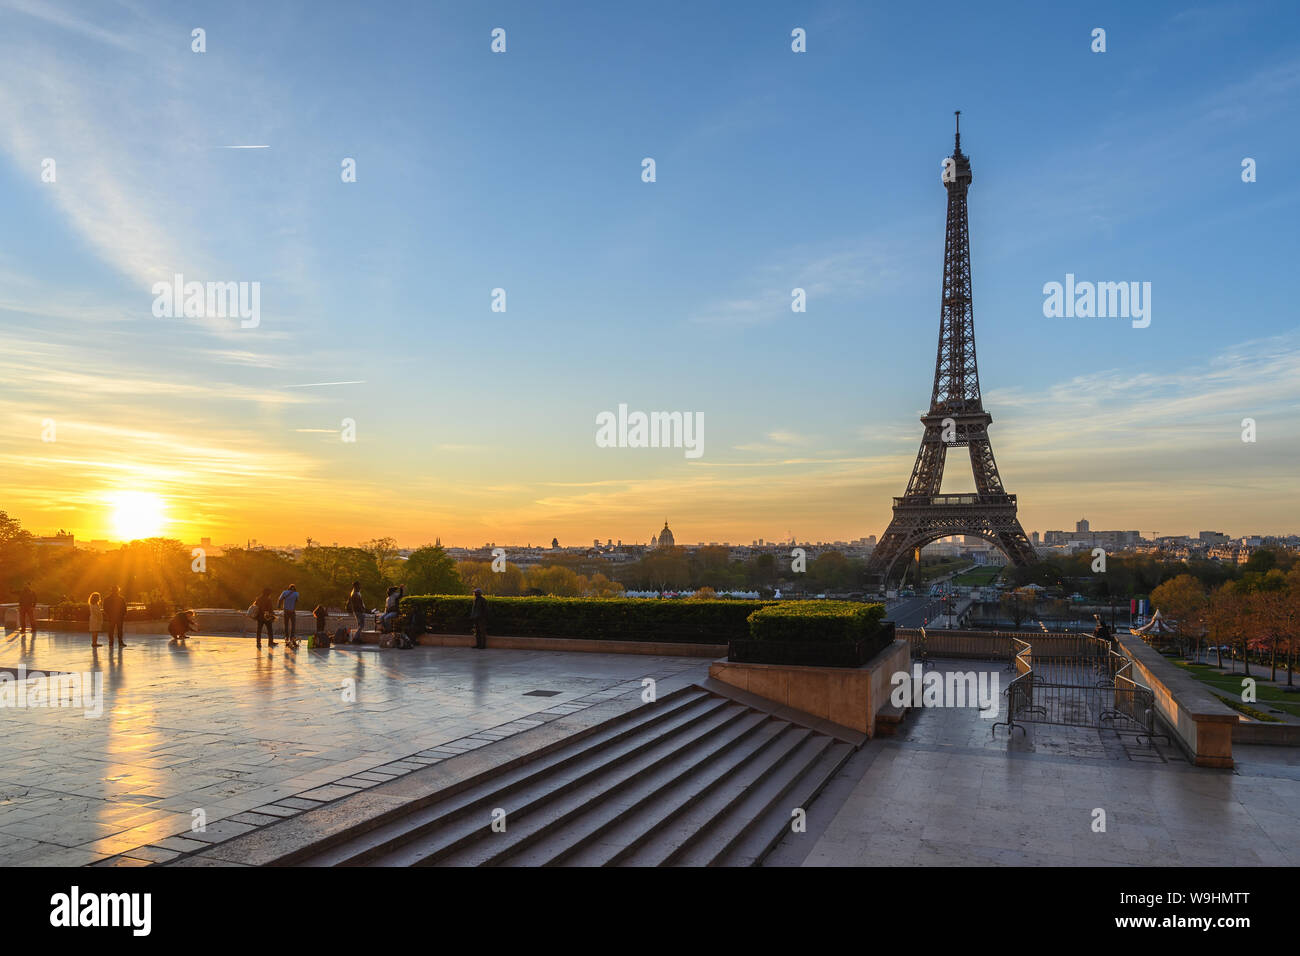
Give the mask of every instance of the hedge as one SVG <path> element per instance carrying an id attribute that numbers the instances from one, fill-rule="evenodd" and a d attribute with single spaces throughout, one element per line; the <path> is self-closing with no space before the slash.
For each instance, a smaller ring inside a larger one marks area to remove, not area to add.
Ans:
<path id="1" fill-rule="evenodd" d="M 830 642 L 855 642 L 865 640 L 880 630 L 880 624 L 885 612 L 884 605 L 842 601 L 790 601 L 772 605 L 753 611 L 748 618 L 748 637 L 754 640 L 793 643 Z"/>
<path id="2" fill-rule="evenodd" d="M 487 597 L 487 631 L 489 635 L 555 637 L 601 640 L 658 641 L 678 643 L 721 644 L 749 635 L 749 616 L 774 602 L 721 599 L 668 599 L 545 597 Z M 469 634 L 472 596 L 433 595 L 404 597 L 399 605 L 404 624 L 417 607 L 424 611 L 427 632 Z"/>

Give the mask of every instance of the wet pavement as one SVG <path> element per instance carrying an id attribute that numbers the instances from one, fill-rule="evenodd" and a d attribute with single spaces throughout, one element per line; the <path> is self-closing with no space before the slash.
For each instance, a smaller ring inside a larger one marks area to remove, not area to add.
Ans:
<path id="1" fill-rule="evenodd" d="M 172 645 L 166 636 L 127 635 L 127 648 L 92 650 L 85 634 L 43 632 L 25 639 L 10 631 L 0 641 L 0 674 L 49 670 L 84 676 L 87 691 L 102 680 L 102 712 L 92 717 L 95 706 L 44 706 L 40 699 L 0 707 L 0 865 L 137 865 L 168 860 L 588 707 L 604 701 L 642 694 L 642 678 L 707 677 L 707 659 L 443 647 L 384 650 L 365 645 L 318 651 L 256 648 L 251 638 L 192 635 L 185 645 Z"/>

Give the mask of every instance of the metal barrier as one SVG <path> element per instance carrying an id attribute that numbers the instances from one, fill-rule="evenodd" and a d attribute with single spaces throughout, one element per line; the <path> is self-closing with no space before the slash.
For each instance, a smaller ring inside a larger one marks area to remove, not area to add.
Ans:
<path id="1" fill-rule="evenodd" d="M 1136 733 L 1137 741 L 1150 744 L 1156 736 L 1168 740 L 1168 736 L 1157 731 L 1153 691 L 1133 678 L 1133 662 L 1113 648 L 1110 642 L 1087 635 L 1035 636 L 1033 642 L 1011 637 L 1011 666 L 1017 674 L 1007 688 L 1007 720 L 994 723 L 993 734 L 1000 725 L 1026 733 L 1023 723 L 1041 723 L 1102 729 L 1108 726 L 1117 732 Z M 927 634 L 927 644 L 933 644 L 936 634 Z"/>

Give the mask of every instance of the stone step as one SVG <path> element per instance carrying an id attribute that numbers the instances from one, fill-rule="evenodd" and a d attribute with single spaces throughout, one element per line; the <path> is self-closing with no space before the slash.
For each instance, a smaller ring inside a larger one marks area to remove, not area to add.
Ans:
<path id="1" fill-rule="evenodd" d="M 854 748 L 846 744 L 837 742 L 830 745 L 822 755 L 805 770 L 797 784 L 786 795 L 786 800 L 775 803 L 766 814 L 755 819 L 738 838 L 733 841 L 726 851 L 714 858 L 710 865 L 732 867 L 759 865 L 762 860 L 791 829 L 793 818 L 791 811 L 796 807 L 802 808 L 807 818 L 813 813 L 809 806 L 851 756 Z"/>
<path id="2" fill-rule="evenodd" d="M 681 752 L 679 759 L 663 766 L 654 774 L 642 774 L 613 799 L 605 800 L 565 825 L 552 827 L 528 847 L 504 860 L 502 865 L 517 866 L 569 865 L 588 866 L 601 864 L 590 858 L 580 859 L 584 850 L 595 850 L 597 858 L 628 844 L 659 824 L 706 787 L 717 781 L 740 762 L 746 760 L 770 741 L 781 725 L 761 713 L 750 712 L 730 728 L 728 734 L 717 734 L 702 744 Z"/>
<path id="3" fill-rule="evenodd" d="M 890 702 L 886 702 L 877 713 L 875 719 L 875 732 L 877 736 L 891 736 L 896 735 L 907 713 L 907 708 L 901 707 Z"/>
<path id="4" fill-rule="evenodd" d="M 530 775 L 528 779 L 467 795 L 449 812 L 410 832 L 383 854 L 371 856 L 364 863 L 388 866 L 429 865 L 486 837 L 500 841 L 503 836 L 527 831 L 529 819 L 551 819 L 548 805 L 577 789 L 584 788 L 594 779 L 605 779 L 610 770 L 626 762 L 640 766 L 648 751 L 669 746 L 682 735 L 693 735 L 739 716 L 740 710 L 728 702 L 715 699 L 696 702 L 668 721 L 656 723 L 653 729 L 629 735 L 616 743 L 591 748 L 559 767 Z M 507 834 L 497 833 L 490 828 L 497 808 L 506 811 Z"/>
<path id="5" fill-rule="evenodd" d="M 492 793 L 527 784 L 577 761 L 603 747 L 620 745 L 650 723 L 673 726 L 675 721 L 695 719 L 715 708 L 717 701 L 698 688 L 688 687 L 660 698 L 653 706 L 647 705 L 601 725 L 579 737 L 571 738 L 559 747 L 509 769 L 480 780 L 474 780 L 454 793 L 435 795 L 433 800 L 375 828 L 356 834 L 332 846 L 324 847 L 299 864 L 315 866 L 347 865 L 366 862 L 370 856 L 382 853 L 428 828 L 449 820 Z"/>
<path id="6" fill-rule="evenodd" d="M 344 831 L 332 844 L 295 861 L 304 865 L 507 866 L 738 866 L 757 865 L 788 831 L 795 807 L 805 810 L 858 746 L 853 732 L 746 695 L 742 700 L 694 684 L 511 763 L 415 801 L 375 825 Z M 505 830 L 492 829 L 496 810 L 504 811 Z"/>
<path id="7" fill-rule="evenodd" d="M 643 867 L 668 865 L 675 856 L 683 852 L 697 835 L 734 811 L 750 792 L 775 773 L 781 773 L 783 766 L 808 743 L 819 740 L 819 735 L 805 727 L 787 724 L 760 759 L 744 766 L 722 785 L 712 790 L 658 829 L 651 839 L 641 841 L 616 855 L 610 862 L 614 865 Z"/>
<path id="8" fill-rule="evenodd" d="M 667 784 L 696 761 L 704 759 L 751 729 L 753 724 L 745 709 L 729 702 L 718 713 L 684 733 L 661 738 L 634 760 L 620 762 L 589 778 L 580 786 L 547 803 L 541 810 L 510 826 L 506 833 L 495 833 L 456 853 L 438 857 L 437 865 L 462 866 L 498 865 L 513 856 L 530 848 L 539 840 L 586 817 L 612 812 L 628 799 L 635 800 L 639 787 L 654 789 Z"/>
<path id="9" fill-rule="evenodd" d="M 675 866 L 713 866 L 738 842 L 755 821 L 776 811 L 783 811 L 785 821 L 792 819 L 791 812 L 802 798 L 792 801 L 804 776 L 836 742 L 822 735 L 811 735 L 784 760 L 769 771 L 721 814 L 692 834 L 687 842 L 669 857 L 665 864 Z"/>
<path id="10" fill-rule="evenodd" d="M 717 762 L 683 779 L 680 786 L 662 797 L 662 803 L 647 805 L 618 821 L 595 841 L 564 860 L 565 865 L 584 866 L 631 865 L 646 866 L 660 864 L 700 826 L 699 819 L 686 820 L 688 814 L 706 800 L 725 806 L 809 736 L 808 731 L 779 720 L 768 719 L 758 737 L 729 755 L 729 759 Z"/>

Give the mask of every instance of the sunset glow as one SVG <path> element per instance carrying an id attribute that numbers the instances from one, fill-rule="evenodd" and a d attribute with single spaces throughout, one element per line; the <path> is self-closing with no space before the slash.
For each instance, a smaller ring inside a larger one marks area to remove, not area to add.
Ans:
<path id="1" fill-rule="evenodd" d="M 167 524 L 166 505 L 161 496 L 148 492 L 131 491 L 116 493 L 110 496 L 111 520 L 114 533 L 124 540 L 142 539 L 159 536 Z"/>

